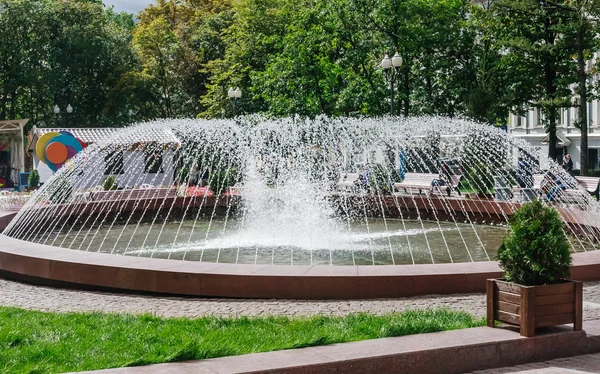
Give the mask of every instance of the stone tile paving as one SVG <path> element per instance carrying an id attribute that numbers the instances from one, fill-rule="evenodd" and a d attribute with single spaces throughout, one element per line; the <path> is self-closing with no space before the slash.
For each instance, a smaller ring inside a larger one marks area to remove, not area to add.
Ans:
<path id="1" fill-rule="evenodd" d="M 0 279 L 0 305 L 18 307 L 35 310 L 64 312 L 71 311 L 97 311 L 113 313 L 149 313 L 166 317 L 195 317 L 211 315 L 220 316 L 242 316 L 282 315 L 295 316 L 328 315 L 344 315 L 361 312 L 381 314 L 409 309 L 444 308 L 466 311 L 481 318 L 485 315 L 485 294 L 439 295 L 392 299 L 362 300 L 328 300 L 318 301 L 296 300 L 273 300 L 231 299 L 170 297 L 150 295 L 149 296 L 81 291 L 37 286 Z M 600 319 L 600 282 L 589 282 L 584 285 L 584 320 Z"/>
<path id="2" fill-rule="evenodd" d="M 544 362 L 539 362 L 509 367 L 476 371 L 470 374 L 579 374 L 600 373 L 600 353 L 556 359 Z"/>

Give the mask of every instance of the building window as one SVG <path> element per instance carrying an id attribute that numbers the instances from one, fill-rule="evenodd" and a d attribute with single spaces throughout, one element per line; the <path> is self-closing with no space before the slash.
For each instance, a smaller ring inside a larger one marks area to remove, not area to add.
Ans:
<path id="1" fill-rule="evenodd" d="M 152 152 L 145 152 L 145 173 L 152 174 L 163 173 L 162 165 L 163 161 L 163 155 L 161 150 L 156 150 Z"/>
<path id="2" fill-rule="evenodd" d="M 516 127 L 522 127 L 522 118 L 521 116 L 517 116 L 517 120 Z"/>
<path id="3" fill-rule="evenodd" d="M 594 148 L 589 148 L 588 151 L 588 165 L 589 169 L 600 169 L 600 149 Z"/>
<path id="4" fill-rule="evenodd" d="M 124 156 L 123 151 L 113 151 L 108 153 L 105 157 L 105 164 L 104 175 L 124 174 Z"/>

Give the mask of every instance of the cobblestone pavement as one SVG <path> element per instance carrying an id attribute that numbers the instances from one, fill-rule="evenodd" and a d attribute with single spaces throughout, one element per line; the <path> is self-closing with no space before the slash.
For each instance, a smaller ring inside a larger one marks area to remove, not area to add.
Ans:
<path id="1" fill-rule="evenodd" d="M 590 354 L 552 360 L 544 362 L 539 362 L 509 367 L 476 371 L 470 374 L 579 374 L 600 373 L 600 353 L 595 354 Z"/>
<path id="2" fill-rule="evenodd" d="M 190 298 L 106 293 L 63 289 L 37 286 L 0 279 L 0 306 L 10 306 L 36 310 L 61 312 L 74 311 L 97 311 L 113 313 L 132 313 L 136 314 L 147 313 L 167 317 L 196 317 L 209 315 L 224 316 L 250 316 L 273 315 L 301 316 L 322 315 L 344 315 L 361 312 L 381 314 L 409 309 L 444 308 L 466 311 L 477 317 L 483 317 L 485 313 L 485 294 L 437 295 L 407 298 L 367 300 L 327 300 L 319 301 L 297 300 L 270 300 L 198 298 Z M 591 282 L 584 285 L 584 320 L 600 319 L 600 282 Z"/>

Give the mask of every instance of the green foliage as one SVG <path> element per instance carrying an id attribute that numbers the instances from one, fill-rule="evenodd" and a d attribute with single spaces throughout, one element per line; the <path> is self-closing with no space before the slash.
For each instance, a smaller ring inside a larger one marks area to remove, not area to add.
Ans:
<path id="1" fill-rule="evenodd" d="M 488 194 L 492 192 L 494 184 L 493 174 L 489 165 L 484 163 L 477 163 L 469 165 L 465 170 L 464 178 L 469 187 L 478 193 Z"/>
<path id="2" fill-rule="evenodd" d="M 387 168 L 380 164 L 376 164 L 371 170 L 369 181 L 369 186 L 372 190 L 385 195 L 393 193 L 394 190 L 393 183 L 399 182 L 399 175 L 393 170 Z"/>
<path id="3" fill-rule="evenodd" d="M 161 117 L 231 117 L 235 106 L 226 94 L 229 87 L 240 87 L 244 94 L 236 103 L 236 114 L 265 113 L 276 115 L 380 115 L 389 112 L 389 85 L 378 63 L 385 53 L 392 55 L 397 50 L 404 60 L 395 77 L 395 113 L 407 115 L 420 114 L 463 115 L 488 124 L 504 124 L 509 111 L 518 112 L 535 105 L 543 112 L 548 130 L 554 134 L 559 108 L 572 105 L 570 85 L 578 82 L 579 95 L 586 92 L 589 99 L 598 88 L 581 86 L 596 70 L 583 71 L 581 62 L 599 48 L 599 0 L 568 0 L 555 7 L 551 3 L 526 0 L 495 0 L 481 6 L 460 0 L 281 0 L 159 1 L 138 14 L 136 24 L 132 15 L 105 8 L 100 1 L 28 0 L 0 0 L 0 62 L 0 118 L 31 118 L 29 125 L 63 126 L 118 125 Z M 62 110 L 58 117 L 51 112 L 56 103 Z M 64 110 L 69 102 L 75 110 L 68 116 Z"/>
<path id="4" fill-rule="evenodd" d="M 0 307 L 0 373 L 45 372 L 73 372 L 159 363 L 212 358 L 372 339 L 474 327 L 485 325 L 485 319 L 474 319 L 469 313 L 444 310 L 409 311 L 384 315 L 355 314 L 343 317 L 319 316 L 308 318 L 272 317 L 248 318 L 229 318 L 207 317 L 194 319 L 186 318 L 167 319 L 146 315 L 131 315 L 88 313 L 48 313 L 12 308 Z"/>
<path id="5" fill-rule="evenodd" d="M 497 255 L 500 267 L 504 270 L 504 280 L 524 285 L 539 285 L 557 283 L 570 275 L 571 255 L 569 249 L 569 243 L 563 228 L 563 223 L 558 213 L 554 208 L 545 205 L 538 200 L 524 205 L 512 216 L 510 224 L 512 232 L 505 237 Z"/>
<path id="6" fill-rule="evenodd" d="M 588 171 L 587 176 L 596 177 L 600 177 L 600 168 L 595 168 L 597 169 L 588 169 Z"/>
<path id="7" fill-rule="evenodd" d="M 118 184 L 116 180 L 115 176 L 110 175 L 104 180 L 103 184 L 103 188 L 105 191 L 114 190 L 118 189 Z"/>
<path id="8" fill-rule="evenodd" d="M 239 178 L 238 173 L 236 168 L 228 168 L 230 169 L 210 171 L 209 175 L 209 179 L 208 183 L 210 188 L 215 195 L 219 195 L 225 192 L 228 187 L 232 187 L 238 182 Z"/>
<path id="9" fill-rule="evenodd" d="M 52 203 L 59 204 L 66 203 L 70 202 L 73 194 L 73 187 L 69 179 L 63 174 L 56 174 L 55 176 L 56 180 L 50 183 L 49 184 L 49 189 L 47 192 L 49 195 L 49 199 Z"/>
<path id="10" fill-rule="evenodd" d="M 177 177 L 176 183 L 180 184 L 184 183 L 188 183 L 189 179 L 189 168 L 186 166 L 178 170 L 178 171 L 176 174 L 176 179 Z"/>
<path id="11" fill-rule="evenodd" d="M 4 61 L 0 73 L 0 96 L 10 96 L 11 101 L 0 100 L 0 119 L 10 118 L 30 118 L 29 127 L 41 120 L 48 126 L 70 126 L 118 124 L 117 118 L 110 118 L 103 113 L 109 103 L 108 93 L 119 80 L 121 72 L 132 68 L 132 53 L 129 45 L 132 19 L 129 14 L 130 24 L 126 22 L 127 16 L 104 8 L 103 2 L 46 0 L 36 1 L 14 0 L 0 0 L 0 28 L 5 31 L 0 34 L 0 61 Z M 52 108 L 57 104 L 62 110 L 59 115 L 53 115 Z M 75 111 L 67 116 L 65 109 L 71 103 Z"/>
<path id="12" fill-rule="evenodd" d="M 35 169 L 31 171 L 28 178 L 28 183 L 29 187 L 38 187 L 39 185 L 40 179 L 39 172 Z"/>

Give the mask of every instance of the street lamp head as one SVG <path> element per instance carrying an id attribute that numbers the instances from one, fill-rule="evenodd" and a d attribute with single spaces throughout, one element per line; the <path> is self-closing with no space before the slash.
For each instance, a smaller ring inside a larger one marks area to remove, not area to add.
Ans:
<path id="1" fill-rule="evenodd" d="M 58 105 L 55 105 L 53 109 L 53 111 L 55 114 L 59 114 L 60 112 L 60 107 L 59 109 Z"/>
<path id="2" fill-rule="evenodd" d="M 73 108 L 69 103 L 66 109 L 67 113 L 71 114 L 73 112 Z"/>
<path id="3" fill-rule="evenodd" d="M 382 68 L 387 71 L 388 70 L 390 69 L 392 65 L 392 61 L 389 57 L 386 53 L 381 63 Z"/>
<path id="4" fill-rule="evenodd" d="M 391 62 L 394 68 L 398 68 L 401 67 L 402 63 L 402 58 L 397 51 L 392 58 L 391 61 Z"/>
<path id="5" fill-rule="evenodd" d="M 228 92 L 227 93 L 229 98 L 232 99 L 235 97 L 235 92 L 233 88 L 229 88 Z"/>
<path id="6" fill-rule="evenodd" d="M 242 94 L 242 91 L 238 88 L 236 88 L 234 92 L 234 97 L 237 98 L 241 98 Z"/>

